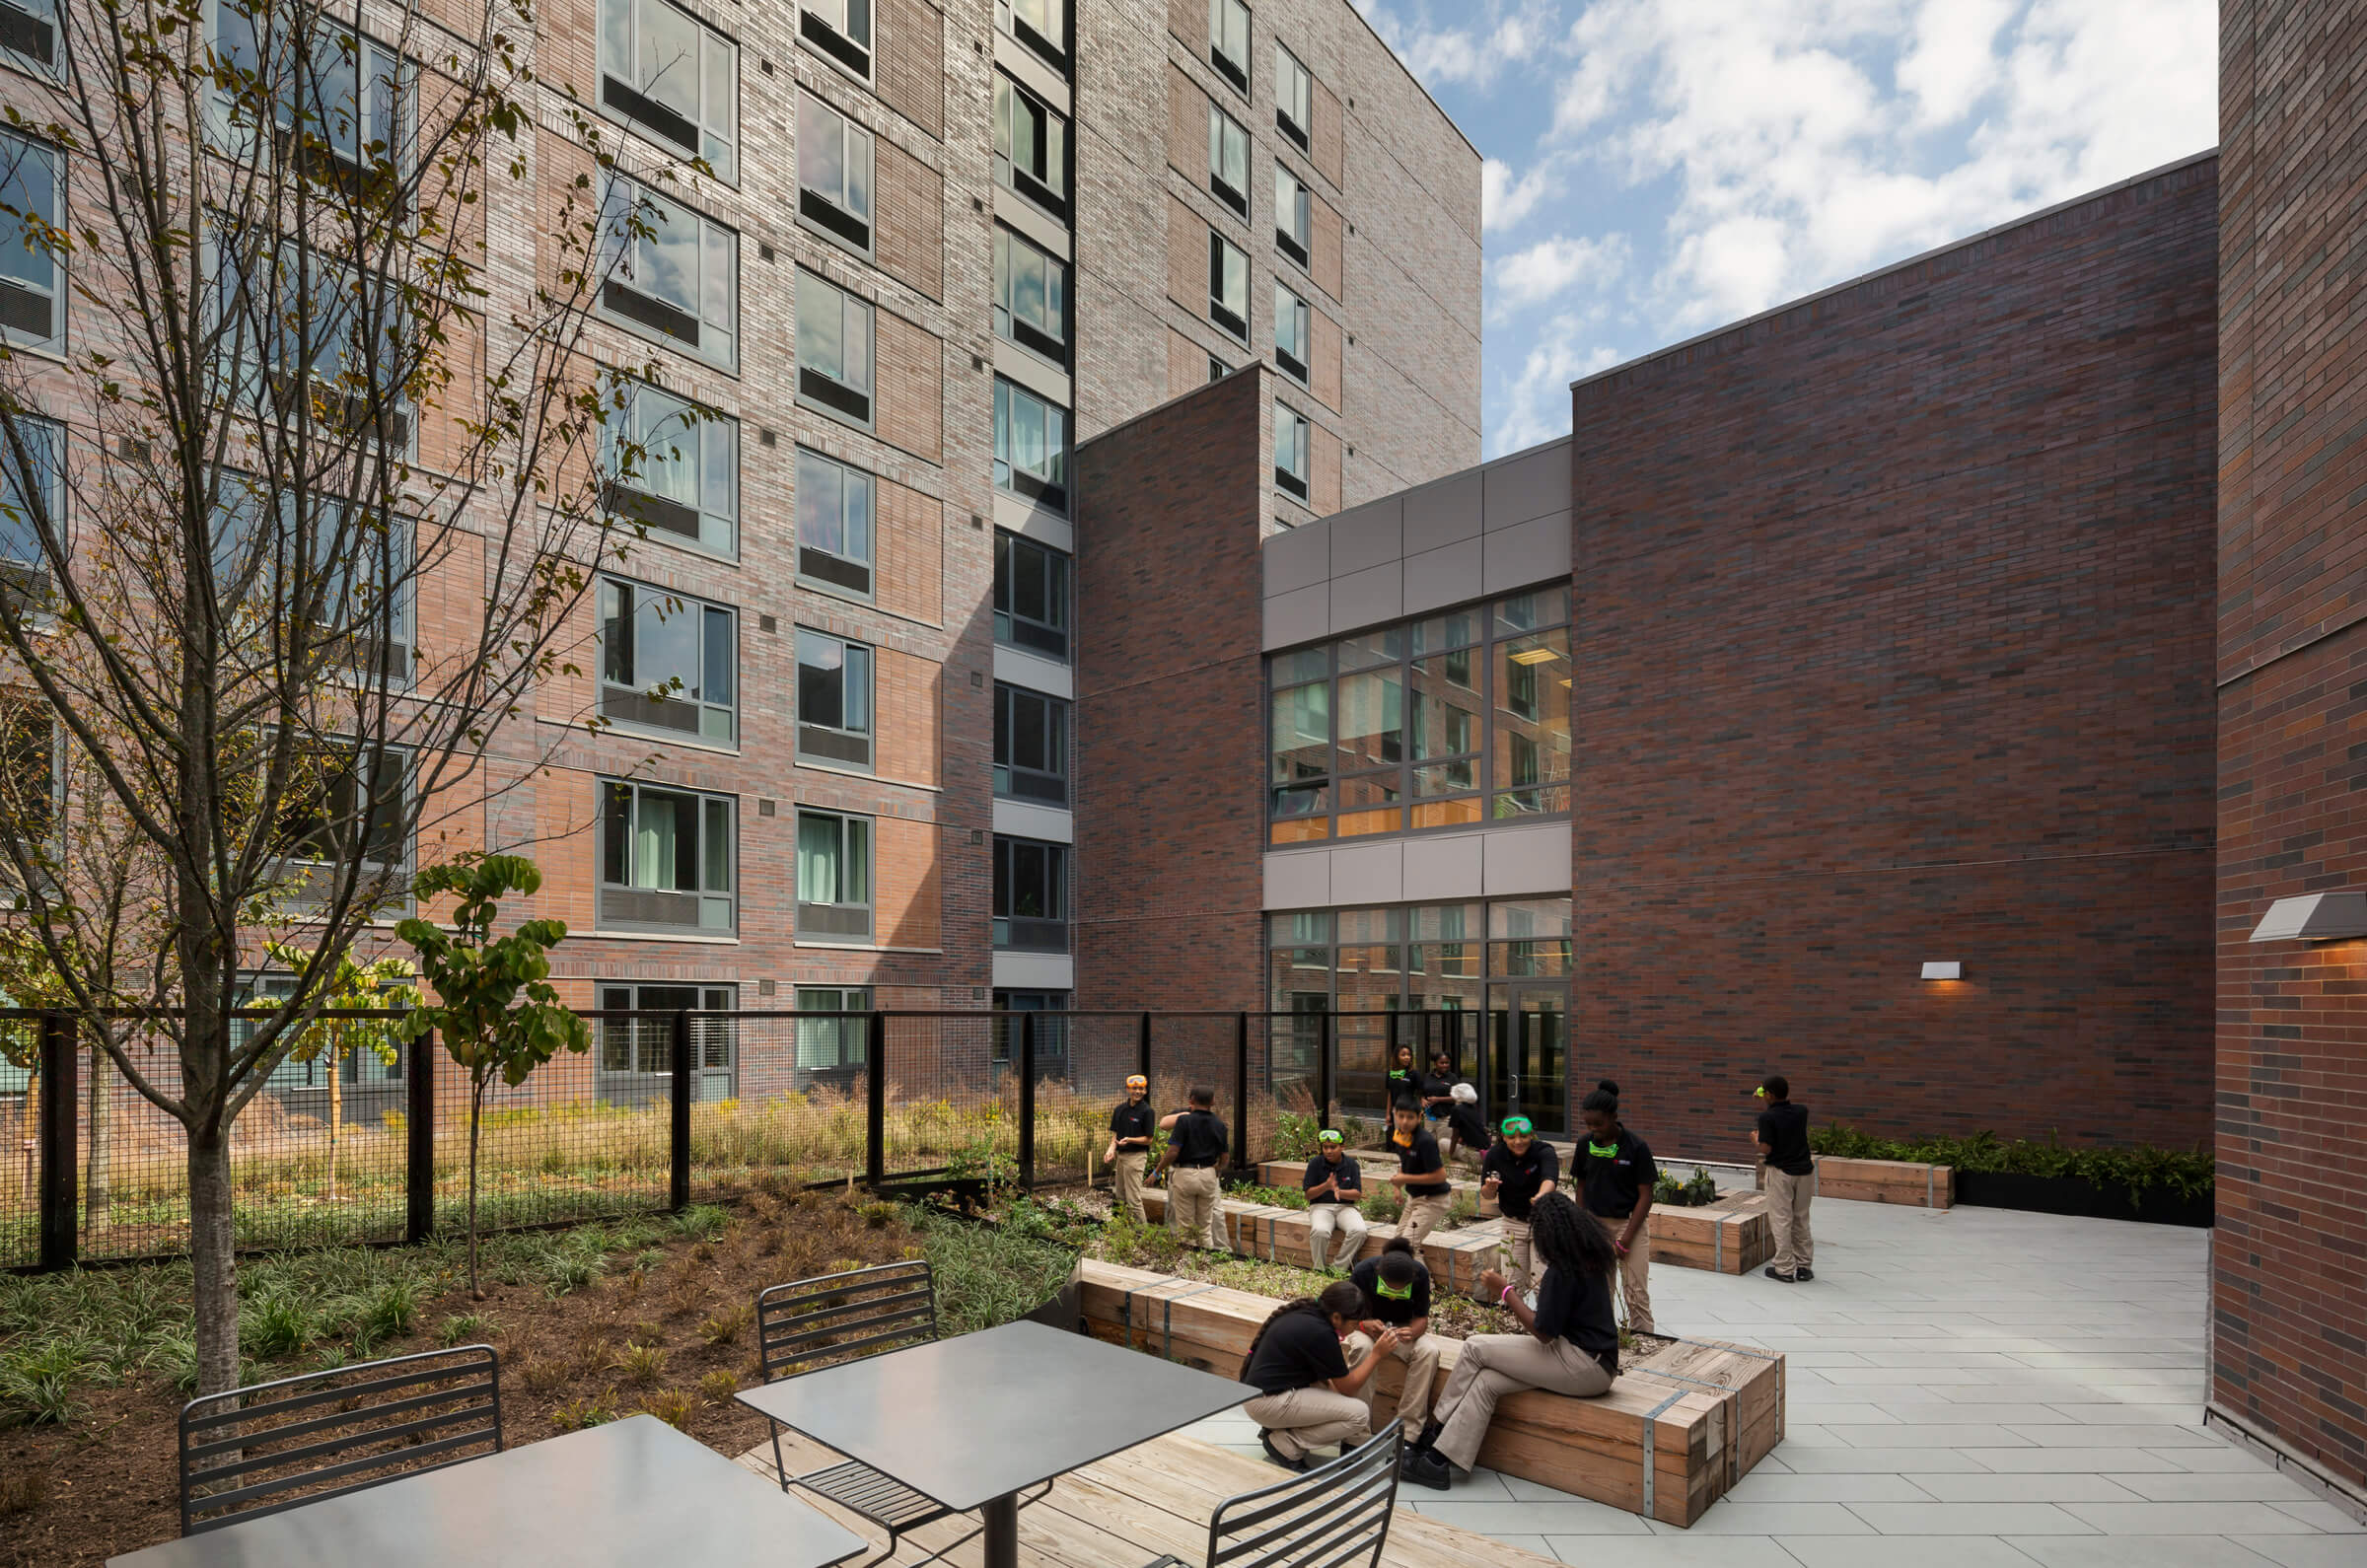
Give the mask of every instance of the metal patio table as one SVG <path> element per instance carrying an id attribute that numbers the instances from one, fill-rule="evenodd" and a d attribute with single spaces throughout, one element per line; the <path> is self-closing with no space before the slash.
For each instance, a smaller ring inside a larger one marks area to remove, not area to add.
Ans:
<path id="1" fill-rule="evenodd" d="M 886 1474 L 949 1509 L 980 1511 L 984 1529 L 984 1568 L 1017 1568 L 1017 1502 L 1021 1491 L 1255 1398 L 1254 1388 L 1089 1337 L 1025 1320 L 806 1373 L 740 1393 L 740 1400 L 799 1433 Z"/>
<path id="2" fill-rule="evenodd" d="M 611 1568 L 761 1564 L 768 1568 L 830 1568 L 864 1552 L 864 1539 L 737 1463 L 651 1416 L 640 1416 L 541 1441 L 110 1558 L 108 1568 Z"/>

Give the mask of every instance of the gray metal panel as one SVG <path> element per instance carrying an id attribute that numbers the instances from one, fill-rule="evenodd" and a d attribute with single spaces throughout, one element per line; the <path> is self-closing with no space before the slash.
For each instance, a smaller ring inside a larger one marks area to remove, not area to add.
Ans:
<path id="1" fill-rule="evenodd" d="M 1484 894 L 1491 896 L 1534 894 L 1565 894 L 1571 891 L 1573 876 L 1570 823 L 1555 822 L 1518 828 L 1489 830 L 1483 833 Z"/>
<path id="2" fill-rule="evenodd" d="M 1571 444 L 1567 438 L 1501 461 L 1484 468 L 1483 524 L 1488 532 L 1508 527 L 1556 511 L 1566 512 L 1571 506 Z"/>
<path id="3" fill-rule="evenodd" d="M 1482 592 L 1492 595 L 1572 574 L 1572 544 L 1567 512 L 1542 517 L 1486 535 L 1483 543 Z"/>
<path id="4" fill-rule="evenodd" d="M 1407 838 L 1403 844 L 1402 897 L 1407 901 L 1429 901 L 1479 897 L 1483 891 L 1483 846 L 1481 833 Z"/>
<path id="5" fill-rule="evenodd" d="M 1330 631 L 1335 635 L 1400 618 L 1403 614 L 1402 562 L 1396 561 L 1347 576 L 1335 576 L 1331 583 Z"/>
<path id="6" fill-rule="evenodd" d="M 1330 852 L 1327 846 L 1318 848 L 1269 851 L 1263 857 L 1263 907 L 1267 909 L 1326 908 L 1331 904 Z"/>
<path id="7" fill-rule="evenodd" d="M 1482 592 L 1482 544 L 1477 537 L 1408 558 L 1404 563 L 1403 608 L 1406 614 L 1412 615 L 1478 598 Z"/>
<path id="8" fill-rule="evenodd" d="M 1331 574 L 1336 578 L 1398 560 L 1402 554 L 1402 497 L 1394 495 L 1328 518 L 1331 530 Z"/>
<path id="9" fill-rule="evenodd" d="M 1395 838 L 1336 846 L 1331 853 L 1331 888 L 1334 903 L 1341 905 L 1399 902 L 1404 898 L 1402 841 Z"/>
<path id="10" fill-rule="evenodd" d="M 1270 599 L 1291 591 L 1327 584 L 1331 573 L 1329 520 L 1321 520 L 1268 537 L 1260 549 L 1263 566 L 1263 597 Z"/>
<path id="11" fill-rule="evenodd" d="M 1329 606 L 1330 591 L 1327 583 L 1269 597 L 1264 601 L 1262 642 L 1267 651 L 1325 639 L 1330 632 Z"/>
<path id="12" fill-rule="evenodd" d="M 1483 477 L 1479 470 L 1470 470 L 1404 493 L 1404 550 L 1408 557 L 1461 540 L 1475 538 L 1481 531 Z"/>

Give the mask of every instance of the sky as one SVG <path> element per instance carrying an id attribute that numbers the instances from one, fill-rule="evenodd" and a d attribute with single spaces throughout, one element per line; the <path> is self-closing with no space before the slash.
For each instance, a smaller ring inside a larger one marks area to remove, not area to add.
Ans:
<path id="1" fill-rule="evenodd" d="M 1484 455 L 1493 458 L 1568 431 L 1571 380 L 2210 147 L 2217 142 L 2216 0 L 1352 0 L 1484 155 Z"/>

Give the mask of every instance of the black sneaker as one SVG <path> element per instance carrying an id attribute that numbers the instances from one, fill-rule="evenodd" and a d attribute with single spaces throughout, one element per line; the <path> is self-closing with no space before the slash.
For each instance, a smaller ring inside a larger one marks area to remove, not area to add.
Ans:
<path id="1" fill-rule="evenodd" d="M 1400 1475 L 1402 1479 L 1427 1488 L 1442 1491 L 1452 1490 L 1453 1472 L 1447 1461 L 1433 1451 L 1408 1449 L 1400 1461 Z"/>
<path id="2" fill-rule="evenodd" d="M 1797 1273 L 1779 1271 L 1774 1265 L 1768 1265 L 1763 1271 L 1766 1277 L 1785 1283 L 1797 1283 L 1800 1277 Z"/>
<path id="3" fill-rule="evenodd" d="M 1814 1279 L 1813 1269 L 1806 1266 L 1801 1266 L 1796 1271 L 1795 1279 L 1803 1283 Z"/>
<path id="4" fill-rule="evenodd" d="M 1267 1457 L 1272 1463 L 1294 1472 L 1304 1472 L 1308 1466 L 1304 1458 L 1295 1460 L 1284 1455 L 1273 1442 L 1269 1429 L 1259 1429 L 1258 1439 Z"/>

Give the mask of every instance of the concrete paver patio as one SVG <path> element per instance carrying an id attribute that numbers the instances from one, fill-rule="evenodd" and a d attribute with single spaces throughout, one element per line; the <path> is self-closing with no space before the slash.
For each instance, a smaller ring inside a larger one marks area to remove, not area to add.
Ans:
<path id="1" fill-rule="evenodd" d="M 2367 1527 L 2202 1428 L 2205 1232 L 1968 1208 L 1942 1212 L 1829 1200 L 1816 1206 L 1817 1279 L 1801 1286 L 1666 1266 L 1652 1271 L 1656 1312 L 1662 1328 L 1764 1346 L 1788 1357 L 1787 1441 L 1688 1532 L 1485 1470 L 1448 1495 L 1403 1488 L 1400 1499 L 1421 1513 L 1567 1562 L 1775 1568 L 2367 1568 Z M 1201 1424 L 1192 1434 L 1256 1455 L 1255 1426 L 1236 1413 Z"/>

